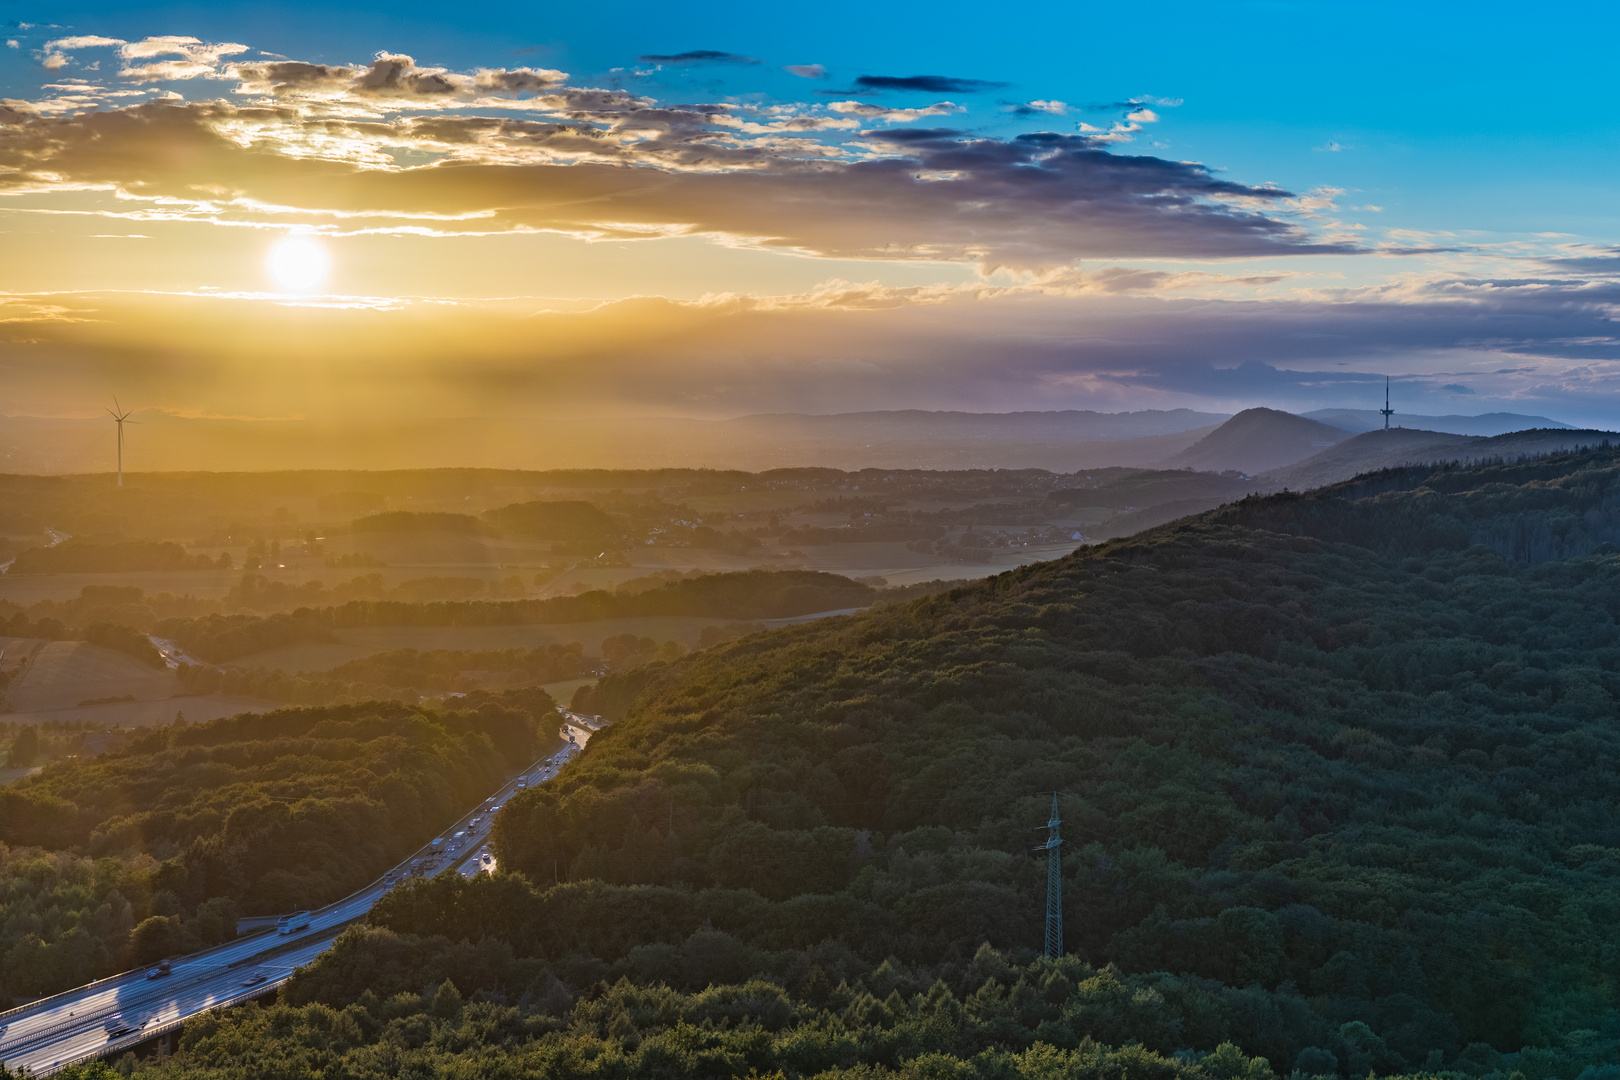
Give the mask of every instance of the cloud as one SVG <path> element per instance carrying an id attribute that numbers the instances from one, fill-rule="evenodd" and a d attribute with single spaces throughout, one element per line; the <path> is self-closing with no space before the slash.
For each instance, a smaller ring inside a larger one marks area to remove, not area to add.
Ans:
<path id="1" fill-rule="evenodd" d="M 1029 102 L 1015 103 L 1009 103 L 1006 107 L 1007 111 L 1023 116 L 1042 115 L 1062 116 L 1068 112 L 1069 106 L 1064 102 L 1056 100 L 1034 100 Z"/>
<path id="2" fill-rule="evenodd" d="M 862 75 L 853 80 L 858 91 L 876 92 L 897 91 L 913 91 L 942 94 L 966 94 L 980 92 L 1007 87 L 1008 83 L 933 75 L 917 75 L 905 77 Z"/>
<path id="3" fill-rule="evenodd" d="M 117 46 L 125 44 L 124 40 L 96 35 L 80 35 L 60 38 L 47 42 L 44 47 L 48 51 L 58 52 L 90 47 L 106 47 Z"/>
<path id="4" fill-rule="evenodd" d="M 94 35 L 78 35 L 59 38 L 46 42 L 37 55 L 42 66 L 49 71 L 58 71 L 74 60 L 67 51 L 85 48 L 111 47 L 124 44 L 124 40 Z M 12 47 L 18 47 L 15 42 L 7 42 Z"/>
<path id="5" fill-rule="evenodd" d="M 1087 104 L 1084 108 L 1088 111 L 1097 112 L 1131 111 L 1149 106 L 1172 107 L 1179 107 L 1184 102 L 1179 98 L 1168 98 L 1149 95 L 1143 95 L 1120 101 Z"/>
<path id="6" fill-rule="evenodd" d="M 348 97 L 369 102 L 419 104 L 426 101 L 463 103 L 489 97 L 509 97 L 543 93 L 560 87 L 568 79 L 565 72 L 539 68 L 480 69 L 468 75 L 441 68 L 419 67 L 409 55 L 379 53 L 370 65 L 364 68 L 290 61 L 233 65 L 229 74 L 240 81 L 240 94 L 268 94 L 280 97 L 310 97 L 330 100 Z"/>
<path id="7" fill-rule="evenodd" d="M 806 65 L 786 65 L 781 69 L 800 78 L 818 80 L 826 77 L 828 71 L 822 64 L 810 64 Z"/>
<path id="8" fill-rule="evenodd" d="M 299 105 L 158 102 L 63 117 L 0 114 L 0 191 L 107 186 L 132 199 L 193 206 L 200 219 L 283 220 L 293 212 L 413 227 L 430 218 L 444 231 L 551 230 L 599 240 L 705 235 L 734 244 L 842 258 L 974 262 L 1031 271 L 1087 258 L 1219 258 L 1360 251 L 1354 241 L 1322 240 L 1291 219 L 1290 192 L 1223 179 L 1197 163 L 1111 153 L 1106 139 L 1039 131 L 1001 139 L 941 128 L 869 129 L 844 145 L 815 141 L 817 118 L 751 113 L 743 106 L 660 106 L 621 93 L 563 88 L 554 94 L 555 120 L 450 114 L 382 120 L 312 115 Z M 344 92 L 434 100 L 463 92 L 471 80 L 383 61 L 361 75 L 261 64 L 289 87 L 338 84 Z M 767 117 L 756 136 L 740 130 L 739 117 Z M 436 164 L 400 166 L 402 153 Z"/>
<path id="9" fill-rule="evenodd" d="M 1576 274 L 1620 274 L 1620 246 L 1606 248 L 1590 247 L 1582 249 L 1580 254 L 1557 256 L 1541 260 L 1542 264 L 1555 271 Z"/>
<path id="10" fill-rule="evenodd" d="M 1312 149 L 1322 152 L 1341 152 L 1348 148 L 1337 142 L 1331 141 L 1321 146 Z"/>
<path id="11" fill-rule="evenodd" d="M 962 106 L 947 101 L 916 109 L 904 109 L 892 108 L 850 100 L 827 103 L 827 109 L 841 114 L 893 123 L 911 123 L 923 118 L 949 115 L 965 111 Z"/>
<path id="12" fill-rule="evenodd" d="M 691 50 L 676 54 L 651 54 L 638 56 L 638 60 L 645 63 L 676 65 L 728 64 L 752 65 L 762 63 L 758 58 L 715 50 Z"/>
<path id="13" fill-rule="evenodd" d="M 247 51 L 247 46 L 231 43 L 206 43 L 194 37 L 180 36 L 149 37 L 137 42 L 95 35 L 80 35 L 61 38 L 46 42 L 41 63 L 49 70 L 58 70 L 73 60 L 68 51 L 86 48 L 117 47 L 119 55 L 125 62 L 119 74 L 123 78 L 136 82 L 184 80 L 200 77 L 223 77 L 219 65 L 223 58 Z M 129 62 L 136 60 L 150 60 L 155 57 L 178 57 L 141 64 Z"/>
<path id="14" fill-rule="evenodd" d="M 1461 395 L 1474 395 L 1475 391 L 1466 385 L 1454 383 L 1444 384 L 1440 389 L 1444 391 Z"/>

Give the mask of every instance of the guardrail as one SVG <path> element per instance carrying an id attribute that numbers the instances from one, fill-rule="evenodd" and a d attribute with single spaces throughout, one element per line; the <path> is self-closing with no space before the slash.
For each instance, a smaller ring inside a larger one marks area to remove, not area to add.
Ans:
<path id="1" fill-rule="evenodd" d="M 218 970 L 225 970 L 250 964 L 262 964 L 279 954 L 307 947 L 312 943 L 308 940 L 290 939 L 284 945 L 252 954 L 225 964 Z M 79 1026 L 85 1021 L 82 1017 L 69 1021 L 64 1021 L 28 1034 L 19 1041 L 21 1046 L 33 1044 L 61 1031 Z M 277 988 L 292 977 L 290 971 L 286 976 L 270 979 L 251 988 L 251 993 L 232 995 L 230 1000 L 210 1005 L 208 1009 L 188 1015 L 194 1016 L 212 1009 L 223 1007 L 235 1000 L 249 998 L 265 992 L 265 988 Z M 334 941 L 341 932 L 359 920 L 359 915 L 322 929 L 321 934 L 329 934 Z M 77 1062 L 104 1055 L 117 1040 L 110 1040 L 107 1044 L 96 1049 L 93 1053 L 59 1063 L 61 1068 Z M 144 1027 L 130 1036 L 119 1037 L 124 1041 L 138 1034 L 137 1043 L 156 1036 L 151 1029 Z M 177 1027 L 188 1016 L 181 1016 L 174 1019 Z M 36 1070 L 34 1075 L 42 1075 Z"/>
<path id="2" fill-rule="evenodd" d="M 90 983 L 52 994 L 0 1012 L 0 1032 L 14 1020 L 51 1002 L 81 993 L 88 989 L 117 981 L 148 970 L 150 965 L 139 967 L 95 980 Z M 214 952 L 226 950 L 245 940 L 261 935 L 265 930 L 256 929 L 225 942 L 186 955 L 184 959 L 188 961 L 203 958 Z"/>
<path id="3" fill-rule="evenodd" d="M 240 988 L 213 1003 L 206 1009 L 146 1025 L 135 1032 L 109 1040 L 100 1046 L 86 1052 L 56 1061 L 49 1065 L 31 1071 L 31 1075 L 38 1077 L 49 1076 L 73 1065 L 103 1057 L 134 1047 L 182 1028 L 186 1022 L 208 1012 L 231 1007 L 278 990 L 291 980 L 293 972 L 271 979 L 250 987 Z"/>

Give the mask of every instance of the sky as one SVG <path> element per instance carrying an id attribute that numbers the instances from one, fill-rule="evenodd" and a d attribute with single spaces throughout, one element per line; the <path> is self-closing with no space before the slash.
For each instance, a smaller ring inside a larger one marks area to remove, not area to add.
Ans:
<path id="1" fill-rule="evenodd" d="M 0 1 L 0 413 L 91 416 L 109 399 L 184 415 L 259 418 L 698 416 L 889 409 L 1377 408 L 1390 375 L 1399 410 L 1430 414 L 1508 411 L 1620 429 L 1620 244 L 1612 6 L 1259 2 L 1010 8 L 981 4 L 454 5 L 405 2 L 147 4 Z"/>

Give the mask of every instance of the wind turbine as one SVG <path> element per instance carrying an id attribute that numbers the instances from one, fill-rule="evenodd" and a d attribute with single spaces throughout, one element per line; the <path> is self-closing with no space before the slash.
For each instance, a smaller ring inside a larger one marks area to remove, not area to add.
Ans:
<path id="1" fill-rule="evenodd" d="M 107 410 L 115 421 L 117 428 L 118 475 L 117 486 L 122 487 L 122 453 L 124 438 L 123 426 L 126 421 L 133 424 L 138 424 L 138 421 L 128 420 L 133 410 L 122 410 L 115 396 L 115 409 Z"/>

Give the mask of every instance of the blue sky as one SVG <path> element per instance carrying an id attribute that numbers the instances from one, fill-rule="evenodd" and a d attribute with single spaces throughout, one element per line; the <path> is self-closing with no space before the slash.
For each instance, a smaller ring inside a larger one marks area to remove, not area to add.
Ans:
<path id="1" fill-rule="evenodd" d="M 11 48 L 0 50 L 0 93 L 56 124 L 90 123 L 46 103 L 61 77 L 114 89 L 112 52 L 80 47 L 48 71 L 46 42 L 90 34 L 130 43 L 171 35 L 250 48 L 213 57 L 208 77 L 136 83 L 191 106 L 308 102 L 267 76 L 232 87 L 236 63 L 266 65 L 265 53 L 360 73 L 380 54 L 412 57 L 416 70 L 554 69 L 574 88 L 619 88 L 658 108 L 719 101 L 756 126 L 772 116 L 859 117 L 871 130 L 817 133 L 840 152 L 919 162 L 919 178 L 952 180 L 955 143 L 1010 149 L 1031 131 L 1091 138 L 1108 163 L 1134 159 L 1167 178 L 1100 234 L 1042 237 L 1064 215 L 1087 215 L 1096 156 L 1067 175 L 1081 201 L 1010 207 L 995 225 L 950 216 L 963 200 L 919 208 L 898 240 L 854 238 L 885 231 L 889 218 L 860 216 L 864 193 L 799 214 L 806 192 L 785 172 L 778 192 L 726 196 L 748 220 L 689 221 L 718 197 L 711 192 L 640 211 L 635 227 L 522 218 L 482 232 L 394 225 L 345 230 L 332 215 L 359 211 L 300 201 L 301 222 L 238 212 L 272 198 L 270 186 L 243 184 L 231 209 L 143 217 L 140 257 L 101 253 L 113 228 L 134 228 L 102 194 L 123 182 L 107 174 L 0 195 L 0 226 L 36 257 L 0 275 L 13 296 L 118 290 L 139 263 L 153 311 L 126 317 L 157 335 L 177 297 L 213 290 L 245 302 L 262 277 L 260 249 L 290 224 L 321 233 L 333 269 L 323 288 L 381 311 L 387 299 L 430 295 L 473 304 L 546 296 L 546 314 L 577 328 L 594 317 L 567 304 L 626 304 L 657 296 L 687 320 L 702 303 L 713 318 L 670 353 L 778 355 L 781 311 L 817 309 L 796 362 L 822 366 L 847 397 L 799 379 L 742 378 L 692 360 L 689 386 L 647 379 L 664 398 L 639 398 L 619 385 L 577 390 L 596 407 L 719 414 L 763 407 L 1208 407 L 1345 405 L 1345 379 L 1368 392 L 1384 371 L 1406 376 L 1418 412 L 1516 410 L 1620 427 L 1620 349 L 1609 329 L 1615 303 L 1608 249 L 1620 240 L 1615 195 L 1614 9 L 1592 4 L 1541 10 L 1506 4 L 1262 3 L 1057 6 L 1007 12 L 990 5 L 519 5 L 222 3 L 142 6 L 0 0 Z M 907 307 L 928 303 L 985 364 L 954 357 L 923 384 L 927 334 L 906 338 Z M 488 361 L 508 381 L 527 363 L 548 386 L 598 352 L 517 355 L 515 344 Z M 349 101 L 382 124 L 424 119 L 410 102 Z M 491 215 L 489 206 L 439 194 L 411 213 Z M 528 123 L 533 103 L 483 100 L 460 108 Z M 71 396 L 30 375 L 16 393 L 48 410 Z M 694 184 L 689 160 L 637 158 L 624 162 Z M 887 89 L 872 76 L 955 79 L 946 91 Z M 313 120 L 280 147 L 299 162 L 318 152 Z M 654 62 L 700 49 L 758 62 Z M 80 112 L 152 107 L 92 93 Z M 1044 164 L 1039 154 L 1005 162 L 996 185 Z M 1164 197 L 1183 201 L 1177 215 L 1152 221 L 1142 208 Z M 175 201 L 186 186 L 179 175 L 138 198 Z M 218 401 L 176 393 L 174 409 L 219 410 Z M 786 65 L 821 65 L 825 78 L 798 78 Z M 850 281 L 881 291 L 848 301 Z M 1251 216 L 1239 243 L 1230 214 Z M 136 381 L 159 377 L 130 359 Z M 931 141 L 911 130 L 949 128 Z"/>
<path id="2" fill-rule="evenodd" d="M 937 73 L 1012 83 L 1005 95 L 1104 103 L 1141 95 L 1180 99 L 1153 135 L 1167 151 L 1299 189 L 1333 185 L 1358 190 L 1402 227 L 1510 233 L 1556 231 L 1613 236 L 1620 214 L 1613 181 L 1620 155 L 1620 86 L 1613 76 L 1613 43 L 1620 30 L 1620 8 L 1601 4 L 1406 3 L 1168 2 L 1151 5 L 1038 5 L 1004 18 L 993 5 L 829 3 L 815 5 L 618 3 L 604 19 L 601 5 L 390 3 L 49 4 L 2 0 L 5 18 L 129 38 L 170 33 L 251 42 L 259 48 L 317 61 L 354 63 L 383 48 L 457 70 L 494 62 L 537 62 L 587 76 L 634 64 L 637 55 L 711 49 L 760 57 L 764 70 L 678 72 L 664 82 L 671 100 L 710 97 L 683 75 L 717 81 L 731 93 L 803 91 L 777 65 L 822 63 L 837 75 Z M 5 93 L 26 97 L 38 82 L 18 57 L 4 67 Z"/>

